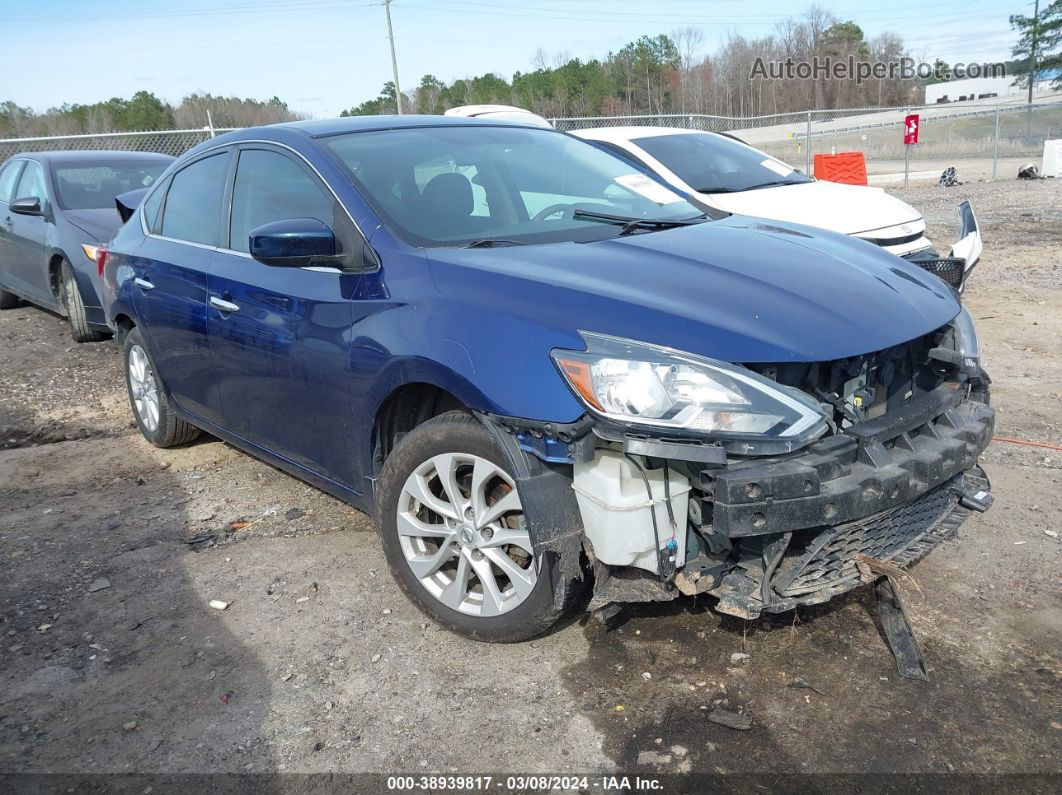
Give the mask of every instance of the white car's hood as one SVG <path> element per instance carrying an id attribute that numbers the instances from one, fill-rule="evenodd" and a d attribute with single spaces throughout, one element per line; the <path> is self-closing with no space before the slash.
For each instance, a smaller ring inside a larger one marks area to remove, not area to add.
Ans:
<path id="1" fill-rule="evenodd" d="M 882 188 L 851 185 L 822 181 L 758 189 L 736 193 L 694 194 L 701 200 L 728 212 L 812 226 L 852 235 L 918 221 L 922 218 L 919 212 L 904 202 L 888 194 Z M 925 229 L 923 225 L 911 228 L 911 233 Z"/>

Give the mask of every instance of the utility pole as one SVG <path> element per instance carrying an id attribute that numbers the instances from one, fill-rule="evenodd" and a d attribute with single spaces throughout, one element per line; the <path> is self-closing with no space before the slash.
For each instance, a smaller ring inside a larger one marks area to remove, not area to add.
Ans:
<path id="1" fill-rule="evenodd" d="M 1027 123 L 1027 135 L 1031 135 L 1033 89 L 1037 71 L 1036 53 L 1038 28 L 1039 23 L 1038 16 L 1039 0 L 1035 0 L 1033 23 L 1031 34 L 1030 65 L 1028 92 Z"/>
<path id="2" fill-rule="evenodd" d="M 400 116 L 403 112 L 403 97 L 399 82 L 398 71 L 391 17 L 390 12 L 390 4 L 393 0 L 383 0 L 386 15 L 389 40 L 396 98 L 396 110 Z"/>
<path id="3" fill-rule="evenodd" d="M 1030 66 L 1028 93 L 1028 103 L 1032 104 L 1033 88 L 1036 75 L 1036 63 L 1037 55 L 1036 51 L 1037 45 L 1039 0 L 1035 0 L 1034 9 L 1033 25 L 1031 36 L 1031 43 Z"/>

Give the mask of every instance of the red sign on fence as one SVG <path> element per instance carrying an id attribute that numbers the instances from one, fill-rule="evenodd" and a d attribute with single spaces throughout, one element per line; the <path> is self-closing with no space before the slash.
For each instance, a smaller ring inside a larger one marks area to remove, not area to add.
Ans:
<path id="1" fill-rule="evenodd" d="M 917 144 L 919 135 L 919 114 L 911 114 L 906 116 L 905 120 L 904 135 L 903 143 L 906 145 Z"/>

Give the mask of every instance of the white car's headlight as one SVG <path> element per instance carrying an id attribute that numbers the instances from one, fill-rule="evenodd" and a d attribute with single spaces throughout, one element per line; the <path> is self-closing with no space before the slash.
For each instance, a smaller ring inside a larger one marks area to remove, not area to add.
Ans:
<path id="1" fill-rule="evenodd" d="M 952 322 L 955 334 L 955 348 L 962 358 L 963 366 L 974 367 L 979 366 L 980 360 L 980 350 L 979 341 L 974 320 L 965 306 L 962 306 L 959 313 Z"/>
<path id="2" fill-rule="evenodd" d="M 587 351 L 553 350 L 552 355 L 565 379 L 593 413 L 621 423 L 702 434 L 724 440 L 774 440 L 787 443 L 784 448 L 794 449 L 821 435 L 827 429 L 826 414 L 812 398 L 794 389 L 775 383 L 745 368 L 654 345 L 582 331 Z"/>

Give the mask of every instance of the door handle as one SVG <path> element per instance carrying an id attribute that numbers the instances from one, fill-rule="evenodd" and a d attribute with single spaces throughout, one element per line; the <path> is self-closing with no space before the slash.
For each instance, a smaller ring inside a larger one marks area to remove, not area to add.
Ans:
<path id="1" fill-rule="evenodd" d="M 231 313 L 239 311 L 240 309 L 239 305 L 222 299 L 216 296 L 211 296 L 209 300 L 210 305 L 214 307 L 223 313 Z"/>
<path id="2" fill-rule="evenodd" d="M 138 277 L 134 278 L 134 284 L 145 290 L 155 289 L 154 288 L 155 285 L 151 282 L 145 279 Z"/>

